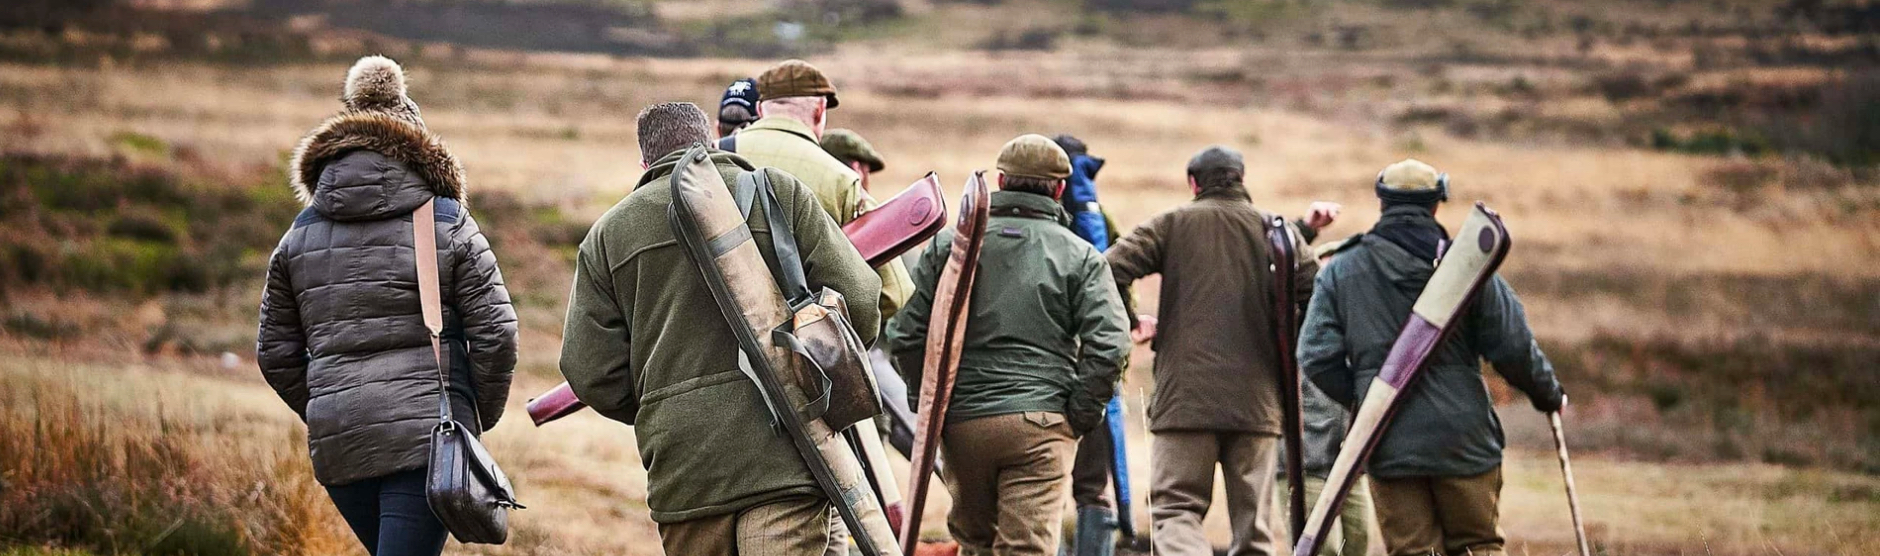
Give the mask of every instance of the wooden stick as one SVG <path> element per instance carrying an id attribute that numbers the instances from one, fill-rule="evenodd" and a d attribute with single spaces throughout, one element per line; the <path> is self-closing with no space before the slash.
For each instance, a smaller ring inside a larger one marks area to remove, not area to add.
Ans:
<path id="1" fill-rule="evenodd" d="M 1553 436 L 1557 449 L 1557 454 L 1563 474 L 1568 501 L 1580 556 L 1591 556 L 1589 542 L 1583 525 L 1579 500 L 1577 496 L 1577 490 L 1566 444 L 1560 412 L 1556 411 L 1548 414 Z"/>

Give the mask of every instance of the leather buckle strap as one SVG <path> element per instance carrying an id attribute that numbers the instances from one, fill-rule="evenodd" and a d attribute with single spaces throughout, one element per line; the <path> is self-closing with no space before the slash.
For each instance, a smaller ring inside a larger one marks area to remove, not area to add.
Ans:
<path id="1" fill-rule="evenodd" d="M 441 422 L 453 422 L 448 391 L 448 374 L 446 360 L 442 352 L 441 335 L 443 324 L 441 310 L 440 275 L 437 254 L 434 198 L 427 201 L 412 213 L 414 258 L 416 262 L 417 279 L 423 320 L 428 331 L 438 371 L 439 391 L 439 417 Z"/>

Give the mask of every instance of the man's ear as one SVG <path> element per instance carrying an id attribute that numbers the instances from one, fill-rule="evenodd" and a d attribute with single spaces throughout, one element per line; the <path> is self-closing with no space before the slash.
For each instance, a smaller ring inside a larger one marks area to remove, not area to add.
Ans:
<path id="1" fill-rule="evenodd" d="M 642 170 L 646 170 L 646 169 L 650 168 L 650 164 L 646 161 L 642 160 L 640 166 Z"/>
<path id="2" fill-rule="evenodd" d="M 1197 180 L 1194 175 L 1190 174 L 1186 178 L 1192 194 L 1198 194 L 1200 191 L 1200 187 Z"/>
<path id="3" fill-rule="evenodd" d="M 1002 172 L 1000 172 L 997 177 L 997 185 L 1001 191 L 1005 188 L 1006 180 L 1006 175 Z"/>
<path id="4" fill-rule="evenodd" d="M 1056 187 L 1054 188 L 1054 192 L 1052 196 L 1053 199 L 1061 199 L 1067 187 L 1067 180 L 1059 179 L 1061 180 L 1056 180 Z"/>

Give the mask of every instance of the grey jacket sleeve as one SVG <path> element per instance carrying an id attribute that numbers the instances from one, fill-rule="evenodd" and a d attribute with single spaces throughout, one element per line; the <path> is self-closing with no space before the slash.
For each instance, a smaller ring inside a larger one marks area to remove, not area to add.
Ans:
<path id="1" fill-rule="evenodd" d="M 1114 395 L 1123 364 L 1130 351 L 1130 341 L 1126 328 L 1128 320 L 1109 265 L 1101 258 L 1093 258 L 1087 272 L 1080 278 L 1081 286 L 1076 295 L 1076 328 L 1079 340 L 1079 351 L 1076 366 L 1077 372 L 1066 414 L 1078 434 L 1087 433 L 1101 422 L 1106 405 Z"/>
<path id="2" fill-rule="evenodd" d="M 493 428 L 502 416 L 509 396 L 518 350 L 518 320 L 495 256 L 474 218 L 465 211 L 462 221 L 452 233 L 451 244 L 456 253 L 453 275 L 455 308 L 461 319 L 470 359 L 477 409 L 483 431 Z"/>
<path id="3" fill-rule="evenodd" d="M 1301 372 L 1325 395 L 1342 406 L 1350 407 L 1356 398 L 1353 373 L 1349 365 L 1344 326 L 1337 309 L 1336 296 L 1331 269 L 1317 274 L 1316 285 L 1307 308 L 1296 354 Z"/>
<path id="4" fill-rule="evenodd" d="M 1468 326 L 1470 342 L 1512 386 L 1526 394 L 1535 408 L 1543 412 L 1557 411 L 1563 402 L 1563 393 L 1551 364 L 1539 347 L 1528 324 L 1522 304 L 1506 281 L 1497 274 L 1478 295 L 1470 312 Z"/>
<path id="5" fill-rule="evenodd" d="M 881 277 L 867 263 L 828 213 L 824 211 L 814 193 L 787 173 L 772 168 L 766 170 L 769 180 L 782 200 L 784 195 L 791 197 L 791 223 L 804 268 L 805 276 L 811 287 L 828 287 L 842 294 L 848 304 L 850 320 L 863 344 L 872 345 L 878 336 L 881 324 L 881 309 L 879 302 L 882 286 Z"/>
<path id="6" fill-rule="evenodd" d="M 310 358 L 307 349 L 307 341 L 296 299 L 288 276 L 287 255 L 278 249 L 271 255 L 260 309 L 256 356 L 257 362 L 265 380 L 289 407 L 304 420 L 309 396 L 307 381 L 307 367 Z"/>
<path id="7" fill-rule="evenodd" d="M 605 417 L 630 425 L 634 424 L 640 407 L 637 381 L 631 370 L 631 345 L 628 315 L 632 312 L 630 295 L 624 299 L 617 294 L 603 242 L 598 235 L 598 223 L 579 247 L 564 329 L 559 368 L 579 399 Z"/>

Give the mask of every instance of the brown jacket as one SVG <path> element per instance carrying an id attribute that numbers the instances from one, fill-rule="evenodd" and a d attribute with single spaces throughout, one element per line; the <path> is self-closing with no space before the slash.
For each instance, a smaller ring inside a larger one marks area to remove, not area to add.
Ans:
<path id="1" fill-rule="evenodd" d="M 1275 368 L 1276 349 L 1271 328 L 1271 258 L 1265 237 L 1265 222 L 1275 215 L 1254 207 L 1244 188 L 1205 189 L 1190 203 L 1158 215 L 1126 235 L 1106 253 L 1120 291 L 1127 296 L 1135 279 L 1161 273 L 1159 327 L 1153 345 L 1155 390 L 1148 412 L 1152 431 L 1202 430 L 1278 434 L 1280 430 Z M 1293 288 L 1302 305 L 1309 298 L 1318 266 L 1297 223 L 1289 223 L 1298 239 L 1297 251 L 1303 255 Z"/>

